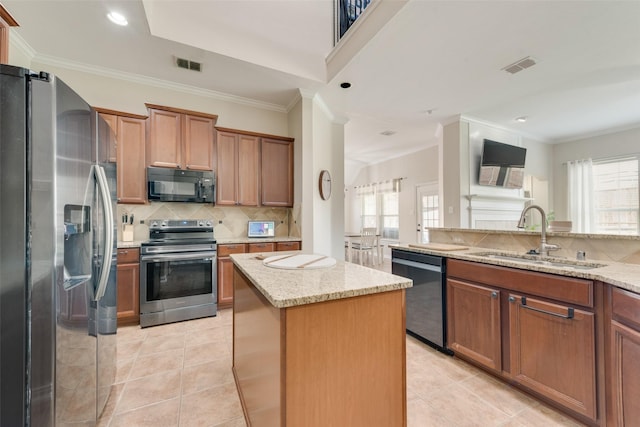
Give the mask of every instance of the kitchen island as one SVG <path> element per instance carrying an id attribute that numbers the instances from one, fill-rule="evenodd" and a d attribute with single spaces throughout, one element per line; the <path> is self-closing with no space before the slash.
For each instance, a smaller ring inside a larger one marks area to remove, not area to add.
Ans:
<path id="1" fill-rule="evenodd" d="M 408 279 L 342 261 L 329 268 L 284 270 L 271 268 L 254 254 L 231 254 L 234 267 L 233 371 L 247 423 L 254 426 L 406 426 L 405 288 L 413 286 Z"/>

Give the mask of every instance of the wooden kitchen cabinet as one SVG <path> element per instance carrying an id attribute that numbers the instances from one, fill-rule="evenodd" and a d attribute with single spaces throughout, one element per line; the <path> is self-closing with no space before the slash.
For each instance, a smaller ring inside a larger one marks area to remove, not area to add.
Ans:
<path id="1" fill-rule="evenodd" d="M 501 351 L 501 327 L 500 304 L 500 290 L 477 285 L 454 279 L 447 279 L 447 286 L 448 341 L 450 349 L 458 354 L 463 355 L 492 370 L 497 371 L 502 370 Z"/>
<path id="2" fill-rule="evenodd" d="M 216 140 L 217 152 L 217 172 L 216 205 L 259 206 L 260 137 L 250 135 L 227 129 L 218 128 Z"/>
<path id="3" fill-rule="evenodd" d="M 293 139 L 245 131 L 223 128 L 217 128 L 216 144 L 217 172 L 217 195 L 216 204 L 224 205 L 291 207 L 293 203 Z"/>
<path id="4" fill-rule="evenodd" d="M 293 139 L 289 138 L 278 139 L 262 137 L 261 142 L 261 205 L 266 206 L 293 207 Z"/>
<path id="5" fill-rule="evenodd" d="M 126 324 L 139 324 L 139 316 L 140 274 L 140 266 L 139 261 L 140 253 L 138 248 L 122 248 L 117 250 L 117 318 L 118 326 Z"/>
<path id="6" fill-rule="evenodd" d="M 250 253 L 267 252 L 274 252 L 276 249 L 276 243 L 272 242 L 262 242 L 258 243 L 252 243 L 248 244 L 248 252 Z"/>
<path id="7" fill-rule="evenodd" d="M 608 396 L 608 425 L 621 427 L 634 425 L 640 421 L 640 295 L 616 287 L 608 286 L 608 298 L 611 311 L 611 318 L 609 328 L 610 351 L 608 355 L 608 373 L 611 392 Z"/>
<path id="8" fill-rule="evenodd" d="M 217 273 L 218 309 L 228 308 L 233 305 L 233 263 L 230 257 L 231 254 L 242 253 L 247 252 L 247 244 L 221 244 L 217 246 Z"/>
<path id="9" fill-rule="evenodd" d="M 287 251 L 300 250 L 301 248 L 301 242 L 299 241 L 288 241 L 286 242 L 277 242 L 276 245 L 276 251 Z"/>
<path id="10" fill-rule="evenodd" d="M 148 122 L 149 134 L 147 149 L 146 165 L 150 166 L 194 170 L 213 170 L 214 158 L 214 127 L 218 116 L 150 104 L 146 104 L 149 111 L 149 118 Z"/>
<path id="11" fill-rule="evenodd" d="M 460 357 L 486 368 L 498 376 L 538 396 L 588 424 L 599 424 L 604 410 L 597 386 L 602 368 L 595 362 L 604 355 L 597 345 L 596 307 L 602 306 L 602 288 L 588 280 L 465 261 L 449 259 L 447 263 L 447 320 L 449 347 Z"/>
<path id="12" fill-rule="evenodd" d="M 145 159 L 146 131 L 145 116 L 134 115 L 96 108 L 100 115 L 107 123 L 112 131 L 109 135 L 104 135 L 103 138 L 108 138 L 110 161 L 117 162 L 117 199 L 119 203 L 142 204 L 147 201 L 146 188 Z"/>
<path id="13" fill-rule="evenodd" d="M 564 304 L 558 304 L 516 294 L 509 294 L 509 313 L 510 373 L 513 378 L 526 387 L 558 402 L 564 406 L 593 420 L 597 419 L 595 324 L 595 314 Z"/>
<path id="14" fill-rule="evenodd" d="M 113 163 L 117 162 L 117 140 L 116 136 L 118 125 L 118 115 L 114 114 L 103 113 L 99 113 L 100 117 L 107 123 L 111 132 L 102 132 L 99 128 L 99 141 L 103 142 L 107 141 L 109 148 L 108 161 Z"/>
<path id="15" fill-rule="evenodd" d="M 191 114 L 186 114 L 183 116 L 184 130 L 184 137 L 183 141 L 184 147 L 184 168 L 194 170 L 213 170 L 214 160 L 214 128 L 216 120 L 209 117 L 196 116 Z"/>

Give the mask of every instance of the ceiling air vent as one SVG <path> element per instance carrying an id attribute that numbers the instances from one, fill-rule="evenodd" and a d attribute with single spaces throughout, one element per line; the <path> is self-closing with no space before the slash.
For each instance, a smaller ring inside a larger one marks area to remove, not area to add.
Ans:
<path id="1" fill-rule="evenodd" d="M 202 71 L 202 64 L 198 62 L 192 61 L 182 58 L 180 58 L 176 57 L 176 65 L 180 68 L 187 69 L 200 72 Z"/>
<path id="2" fill-rule="evenodd" d="M 536 64 L 536 62 L 533 58 L 529 57 L 524 58 L 519 60 L 501 69 L 509 73 L 514 74 L 532 66 Z"/>

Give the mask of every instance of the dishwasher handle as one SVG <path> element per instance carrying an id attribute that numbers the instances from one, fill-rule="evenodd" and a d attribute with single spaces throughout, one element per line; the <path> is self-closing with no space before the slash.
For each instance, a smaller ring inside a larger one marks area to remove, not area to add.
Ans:
<path id="1" fill-rule="evenodd" d="M 394 263 L 407 266 L 412 267 L 419 269 L 442 273 L 444 270 L 442 266 L 437 266 L 413 261 L 397 258 L 392 258 L 392 263 Z"/>

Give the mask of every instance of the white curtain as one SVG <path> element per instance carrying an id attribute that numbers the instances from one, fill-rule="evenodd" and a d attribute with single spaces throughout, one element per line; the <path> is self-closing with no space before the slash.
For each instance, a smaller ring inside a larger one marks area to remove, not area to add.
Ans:
<path id="1" fill-rule="evenodd" d="M 366 184 L 368 185 L 363 185 L 356 187 L 355 188 L 356 195 L 360 197 L 364 195 L 375 194 L 376 190 L 376 185 L 374 184 Z"/>
<path id="2" fill-rule="evenodd" d="M 582 233 L 596 232 L 595 225 L 594 188 L 593 184 L 592 159 L 567 161 L 568 187 L 568 209 L 569 217 L 572 222 L 572 231 Z"/>
<path id="3" fill-rule="evenodd" d="M 401 178 L 398 178 L 386 181 L 377 183 L 377 189 L 378 193 L 383 194 L 395 192 L 400 192 L 400 188 Z"/>

